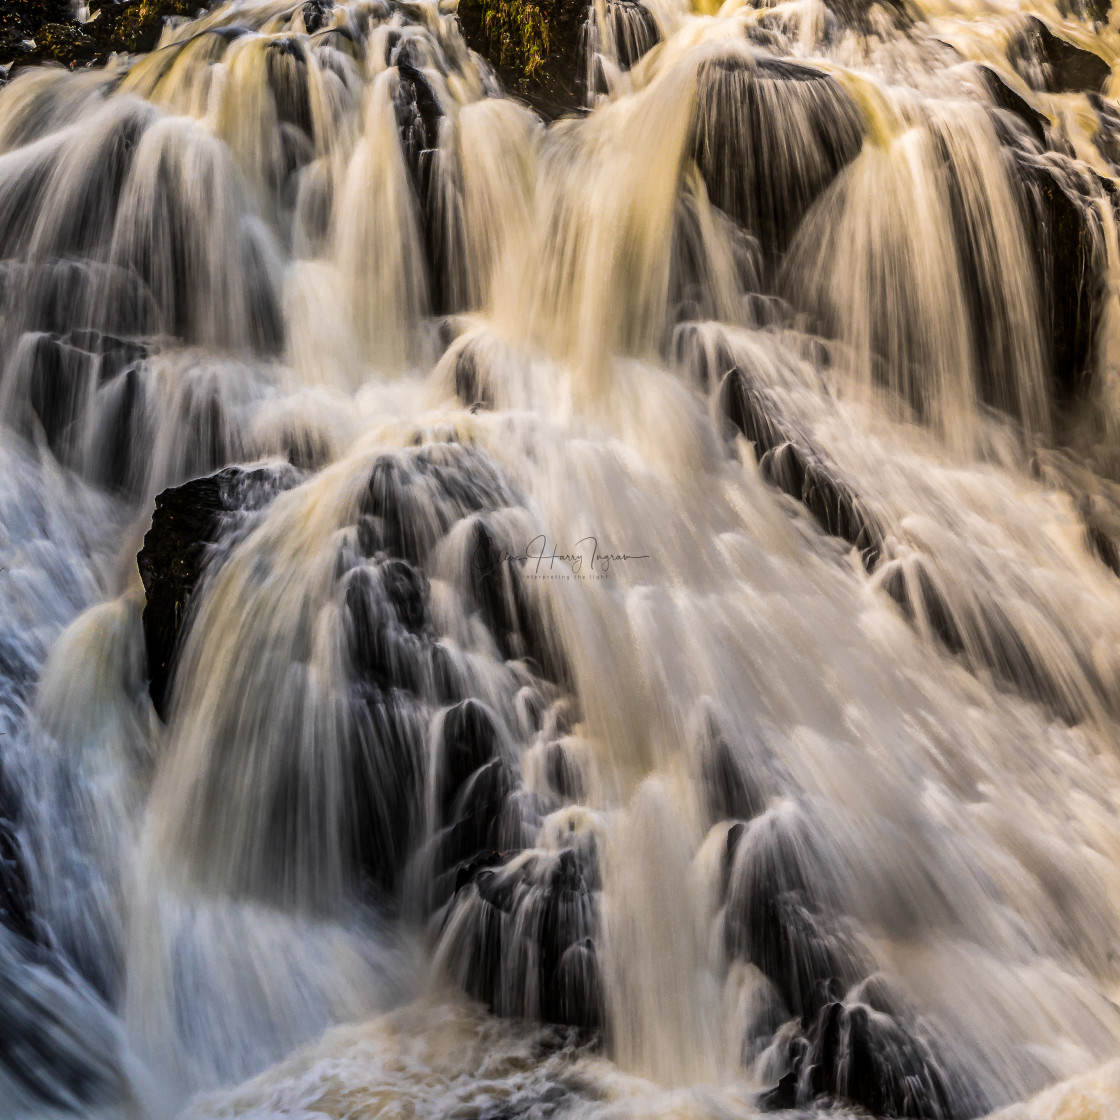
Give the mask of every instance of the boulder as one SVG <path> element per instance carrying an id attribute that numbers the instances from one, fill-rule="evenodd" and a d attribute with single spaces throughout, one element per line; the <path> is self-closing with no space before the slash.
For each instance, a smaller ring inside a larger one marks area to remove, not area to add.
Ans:
<path id="1" fill-rule="evenodd" d="M 737 54 L 705 60 L 697 76 L 697 108 L 690 148 L 714 204 L 759 238 L 764 249 L 774 254 L 787 246 L 803 215 L 843 168 L 856 157 L 862 146 L 864 128 L 858 107 L 834 78 L 823 70 L 782 59 Z"/>
<path id="2" fill-rule="evenodd" d="M 499 867 L 488 863 L 460 887 L 445 916 L 442 938 L 450 971 L 464 989 L 499 1015 L 536 1018 L 593 1032 L 603 1026 L 605 1005 L 594 939 L 598 924 L 598 895 L 590 888 L 591 870 L 585 866 L 586 854 L 572 848 L 559 851 L 529 851 L 513 857 Z"/>
<path id="3" fill-rule="evenodd" d="M 1111 75 L 1111 67 L 1098 55 L 1075 45 L 1054 32 L 1048 25 L 1036 16 L 1030 16 L 1009 49 L 1009 59 L 1029 86 L 1040 91 L 1057 93 L 1068 92 L 1074 93 L 1099 92 Z"/>
<path id="4" fill-rule="evenodd" d="M 504 85 L 515 95 L 523 98 L 547 120 L 580 111 L 586 103 L 587 96 L 582 47 L 589 7 L 580 0 L 551 0 L 547 4 L 524 0 L 459 0 L 458 20 L 468 46 L 486 59 Z"/>
<path id="5" fill-rule="evenodd" d="M 157 497 L 151 525 L 136 560 L 146 596 L 143 624 L 151 696 L 157 712 L 166 719 L 174 661 L 196 587 L 219 542 L 225 540 L 243 515 L 265 508 L 278 493 L 297 484 L 301 476 L 293 467 L 229 468 L 166 490 Z"/>
<path id="6" fill-rule="evenodd" d="M 833 1001 L 822 1007 L 790 1041 L 788 1048 L 789 1071 L 772 1090 L 763 1093 L 757 1102 L 764 1112 L 805 1107 L 822 1098 L 842 1106 L 854 1106 L 876 1116 L 917 1120 L 969 1120 L 988 1111 L 989 1105 L 969 1076 L 951 1067 L 933 1042 L 924 1038 L 902 1019 L 860 1003 Z"/>

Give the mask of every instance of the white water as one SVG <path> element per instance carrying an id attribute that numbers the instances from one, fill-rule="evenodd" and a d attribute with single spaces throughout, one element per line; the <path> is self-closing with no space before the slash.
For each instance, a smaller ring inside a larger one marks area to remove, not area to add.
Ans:
<path id="1" fill-rule="evenodd" d="M 347 3 L 308 37 L 299 5 L 244 0 L 166 32 L 160 51 L 95 72 L 31 71 L 0 92 L 0 471 L 0 761 L 21 802 L 20 835 L 42 949 L 0 926 L 0 1026 L 23 1052 L 0 1051 L 0 1114 L 132 1116 L 745 1116 L 786 1070 L 785 1046 L 803 1009 L 730 925 L 768 874 L 795 890 L 851 959 L 841 983 L 848 1005 L 875 1004 L 875 986 L 961 1083 L 957 1115 L 998 1110 L 1067 1080 L 1011 1117 L 1107 1116 L 1119 1110 L 1120 974 L 1120 582 L 1088 546 L 1086 523 L 1117 528 L 1117 236 L 1087 97 L 1031 92 L 1008 59 L 1025 8 L 924 3 L 897 25 L 879 8 L 847 31 L 817 0 L 700 11 L 650 2 L 663 42 L 629 68 L 619 58 L 646 41 L 598 5 L 601 94 L 591 113 L 549 125 L 508 98 L 436 4 Z M 164 724 L 147 696 L 137 555 L 158 491 L 227 464 L 290 458 L 303 480 L 243 525 L 197 600 Z M 493 1015 L 468 1000 L 484 969 L 473 948 L 491 902 L 471 883 L 450 904 L 442 757 L 452 701 L 483 702 L 511 793 L 479 848 L 501 848 L 519 909 L 509 918 Z M 1099 325 L 1077 407 L 1057 407 L 1030 207 L 999 127 L 1062 182 L 1087 180 Z M 720 410 L 733 364 L 793 442 L 810 449 L 881 530 L 880 555 L 862 558 L 774 485 L 784 461 L 738 436 Z M 604 997 L 602 1045 L 534 1021 L 554 1016 L 535 979 L 551 884 L 575 851 L 589 888 L 570 923 L 591 939 Z M 407 558 L 429 581 L 424 635 L 402 629 L 384 663 L 356 648 L 355 597 L 390 610 L 379 549 Z M 528 566 L 515 600 L 531 621 L 503 637 L 476 582 L 478 532 L 516 554 L 537 537 L 582 561 Z M 1050 122 L 1049 155 L 1010 115 L 996 116 L 975 60 L 990 64 Z M 418 66 L 440 111 L 415 166 L 400 133 Z M 934 586 L 960 640 L 951 650 L 920 606 L 908 622 L 887 589 Z M 709 739 L 716 734 L 756 804 L 715 809 Z M 1111 63 L 1120 37 L 1038 4 L 1030 9 Z M 378 470 L 405 510 L 403 554 L 367 487 Z M 550 767 L 554 743 L 578 778 L 562 789 Z M 747 819 L 730 865 L 723 859 L 734 817 Z"/>

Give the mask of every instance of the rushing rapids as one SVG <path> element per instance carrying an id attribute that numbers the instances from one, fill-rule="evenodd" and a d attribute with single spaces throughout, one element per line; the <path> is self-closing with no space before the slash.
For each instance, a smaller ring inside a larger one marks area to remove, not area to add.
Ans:
<path id="1" fill-rule="evenodd" d="M 1102 1 L 960 2 L 594 0 L 581 14 L 566 109 L 511 98 L 444 0 L 234 0 L 166 26 L 156 51 L 87 70 L 23 69 L 0 89 L 0 1116 L 44 1117 L 731 1117 L 785 1109 L 938 1120 L 1115 1116 L 1120 1104 L 1120 134 L 1120 22 Z"/>

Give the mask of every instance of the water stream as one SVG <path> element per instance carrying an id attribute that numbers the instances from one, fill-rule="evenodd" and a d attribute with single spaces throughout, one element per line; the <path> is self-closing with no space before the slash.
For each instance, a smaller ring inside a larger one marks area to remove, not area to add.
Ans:
<path id="1" fill-rule="evenodd" d="M 235 0 L 168 27 L 154 53 L 93 70 L 28 69 L 0 90 L 0 1116 L 201 1117 L 722 1120 L 781 1108 L 931 1119 L 1106 1117 L 1120 1113 L 1120 377 L 1118 17 L 1049 0 L 778 1 L 595 0 L 585 17 L 586 105 L 548 125 L 466 47 L 451 4 L 429 0 Z M 138 561 L 160 492 L 234 464 L 242 467 L 180 630 L 166 688 L 150 686 Z"/>

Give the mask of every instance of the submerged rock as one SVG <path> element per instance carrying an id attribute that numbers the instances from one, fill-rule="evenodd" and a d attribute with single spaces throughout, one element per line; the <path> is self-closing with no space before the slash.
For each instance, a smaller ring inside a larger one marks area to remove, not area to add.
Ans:
<path id="1" fill-rule="evenodd" d="M 804 214 L 834 178 L 859 153 L 863 140 L 863 122 L 855 103 L 830 74 L 807 65 L 768 57 L 753 58 L 739 54 L 707 60 L 698 69 L 696 119 L 690 146 L 713 203 L 757 236 L 769 252 L 785 248 Z"/>
<path id="2" fill-rule="evenodd" d="M 895 1016 L 860 1003 L 834 1001 L 824 1005 L 788 1044 L 790 1069 L 774 1088 L 762 1094 L 757 1103 L 764 1112 L 807 1107 L 821 1098 L 867 1110 L 871 1115 L 909 1120 L 967 1120 L 987 1111 L 987 1104 L 968 1079 L 950 1067 L 935 1045 Z"/>
<path id="3" fill-rule="evenodd" d="M 193 593 L 216 546 L 240 515 L 262 509 L 280 492 L 297 484 L 301 475 L 293 468 L 228 468 L 164 491 L 157 497 L 151 525 L 136 559 L 146 595 L 143 623 L 149 678 L 149 690 L 157 712 L 166 717 L 174 661 Z"/>
<path id="4" fill-rule="evenodd" d="M 503 866 L 484 865 L 459 889 L 444 919 L 444 947 L 451 973 L 468 992 L 498 1014 L 533 1018 L 594 1031 L 604 1023 L 604 998 L 594 939 L 598 923 L 597 896 L 588 885 L 592 872 L 585 864 L 586 855 L 573 848 L 557 852 L 531 851 L 517 855 Z"/>

